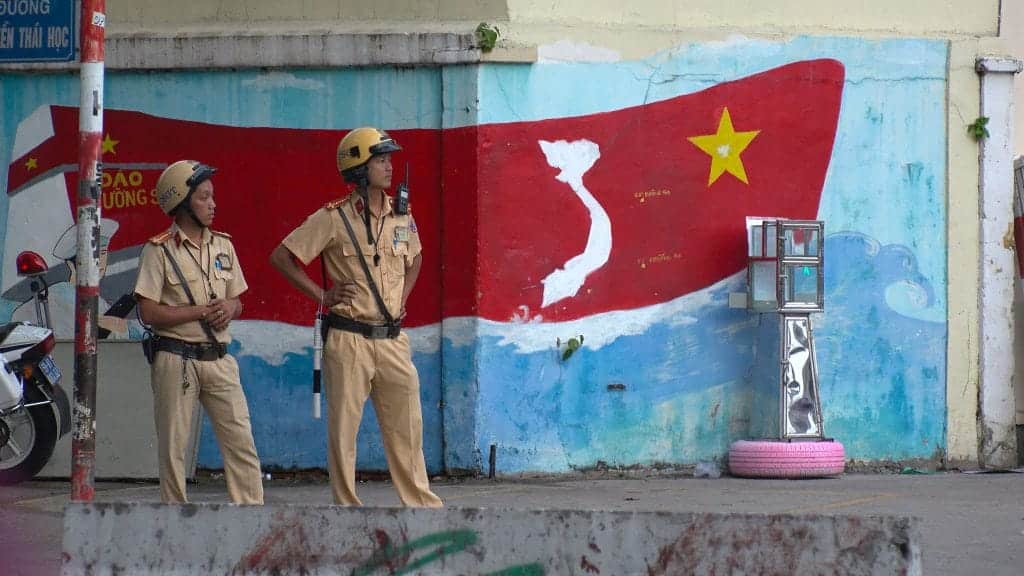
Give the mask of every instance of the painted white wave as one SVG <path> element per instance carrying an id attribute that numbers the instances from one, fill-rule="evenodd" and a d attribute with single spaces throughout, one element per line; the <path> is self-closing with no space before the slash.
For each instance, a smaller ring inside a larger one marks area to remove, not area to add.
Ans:
<path id="1" fill-rule="evenodd" d="M 727 306 L 729 292 L 744 289 L 745 270 L 706 288 L 667 302 L 630 310 L 608 312 L 565 322 L 499 322 L 473 317 L 446 318 L 443 322 L 406 329 L 413 353 L 434 354 L 439 353 L 442 336 L 456 348 L 474 345 L 479 337 L 496 337 L 499 345 L 513 345 L 518 353 L 527 354 L 555 348 L 558 341 L 584 334 L 584 347 L 597 350 L 621 337 L 644 334 L 656 323 L 681 326 L 697 323 L 696 312 L 707 306 Z M 254 355 L 275 366 L 283 364 L 287 353 L 303 354 L 312 347 L 313 330 L 311 326 L 299 326 L 276 322 L 251 320 L 232 323 L 232 335 L 241 347 L 240 355 Z M 749 325 L 750 318 L 743 317 L 734 327 L 725 326 L 722 330 L 739 329 Z"/>
<path id="2" fill-rule="evenodd" d="M 432 354 L 439 353 L 442 339 L 442 327 L 441 323 L 435 323 L 433 324 L 411 328 L 403 328 L 403 331 L 408 335 L 410 343 L 410 347 L 413 353 Z"/>
<path id="3" fill-rule="evenodd" d="M 453 347 L 459 348 L 474 345 L 479 334 L 479 324 L 486 321 L 477 317 L 469 316 L 445 318 L 442 323 L 443 338 L 449 341 Z"/>
<path id="4" fill-rule="evenodd" d="M 564 322 L 526 323 L 504 323 L 480 320 L 479 336 L 498 336 L 500 345 L 514 345 L 518 353 L 531 353 L 555 348 L 557 340 L 564 342 L 569 338 L 584 335 L 584 347 L 597 350 L 621 337 L 643 334 L 656 324 L 685 325 L 697 322 L 696 311 L 711 305 L 720 307 L 727 306 L 728 292 L 745 289 L 745 270 L 704 289 L 682 296 L 670 301 L 630 310 L 608 312 Z"/>
<path id="5" fill-rule="evenodd" d="M 943 323 L 947 320 L 945 310 L 937 306 L 929 305 L 928 293 L 924 287 L 909 280 L 901 280 L 888 285 L 885 290 L 884 296 L 886 304 L 896 313 L 908 317 L 929 322 Z"/>
<path id="6" fill-rule="evenodd" d="M 248 320 L 241 320 L 232 323 L 230 328 L 233 339 L 241 346 L 237 356 L 249 355 L 258 357 L 271 365 L 279 366 L 285 363 L 285 354 L 303 354 L 313 346 L 313 326 L 301 326 L 285 323 L 268 321 Z"/>
<path id="7" fill-rule="evenodd" d="M 256 320 L 241 320 L 231 324 L 231 333 L 234 340 L 241 346 L 237 356 L 257 356 L 269 364 L 276 366 L 284 365 L 286 354 L 305 354 L 311 351 L 313 346 L 313 325 L 303 326 L 279 322 Z M 435 354 L 440 350 L 441 330 L 440 322 L 430 325 L 406 329 L 413 353 Z"/>

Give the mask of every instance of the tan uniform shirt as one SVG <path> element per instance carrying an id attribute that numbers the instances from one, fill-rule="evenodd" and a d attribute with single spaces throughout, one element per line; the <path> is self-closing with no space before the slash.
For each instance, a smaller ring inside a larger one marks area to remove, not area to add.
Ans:
<path id="1" fill-rule="evenodd" d="M 161 246 L 167 246 L 182 272 L 197 306 L 207 304 L 215 297 L 231 299 L 238 297 L 248 289 L 229 234 L 204 229 L 198 246 L 175 226 L 169 230 L 150 239 L 143 248 L 140 258 L 135 294 L 165 305 L 178 306 L 190 304 L 180 279 Z M 192 321 L 169 328 L 153 328 L 156 334 L 199 343 L 209 342 L 209 338 L 198 321 Z M 218 342 L 231 343 L 230 330 L 215 331 Z"/>
<path id="2" fill-rule="evenodd" d="M 359 262 L 357 250 L 363 254 L 383 300 L 392 316 L 396 318 L 400 315 L 406 270 L 421 251 L 421 244 L 415 222 L 411 214 L 399 215 L 393 213 L 390 197 L 386 196 L 381 219 L 371 214 L 371 228 L 377 240 L 376 246 L 368 243 L 363 211 L 368 209 L 359 195 L 355 194 L 328 204 L 310 216 L 283 240 L 282 244 L 306 266 L 322 253 L 330 282 L 335 283 L 347 280 L 356 284 L 358 293 L 351 303 L 340 303 L 331 308 L 334 313 L 362 322 L 376 324 L 384 323 L 385 319 L 370 289 L 367 278 Z M 345 211 L 359 244 L 353 243 L 338 212 L 339 206 Z M 380 257 L 379 265 L 374 266 L 374 257 L 378 253 Z"/>

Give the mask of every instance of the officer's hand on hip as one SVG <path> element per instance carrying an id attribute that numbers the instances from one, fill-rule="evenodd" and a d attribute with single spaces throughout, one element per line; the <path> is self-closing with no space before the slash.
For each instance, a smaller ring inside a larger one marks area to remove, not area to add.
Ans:
<path id="1" fill-rule="evenodd" d="M 347 281 L 342 283 L 334 285 L 324 293 L 324 304 L 328 309 L 340 303 L 349 304 L 354 300 L 359 290 L 355 282 Z"/>

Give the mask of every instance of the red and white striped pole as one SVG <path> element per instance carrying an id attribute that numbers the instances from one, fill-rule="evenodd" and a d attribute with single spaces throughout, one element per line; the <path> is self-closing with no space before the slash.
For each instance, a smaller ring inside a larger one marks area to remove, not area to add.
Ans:
<path id="1" fill-rule="evenodd" d="M 72 501 L 92 501 L 94 496 L 96 409 L 100 225 L 100 170 L 103 109 L 105 21 L 105 0 L 81 0 L 80 49 L 79 178 L 76 207 L 77 237 L 76 267 L 77 271 L 75 333 L 74 418 L 72 445 Z"/>

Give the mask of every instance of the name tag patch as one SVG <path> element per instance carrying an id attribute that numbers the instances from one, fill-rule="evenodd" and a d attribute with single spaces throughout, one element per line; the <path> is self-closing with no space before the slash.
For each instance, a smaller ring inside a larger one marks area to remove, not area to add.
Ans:
<path id="1" fill-rule="evenodd" d="M 216 270 L 232 270 L 233 266 L 232 260 L 229 254 L 221 253 L 216 256 L 214 263 Z"/>

